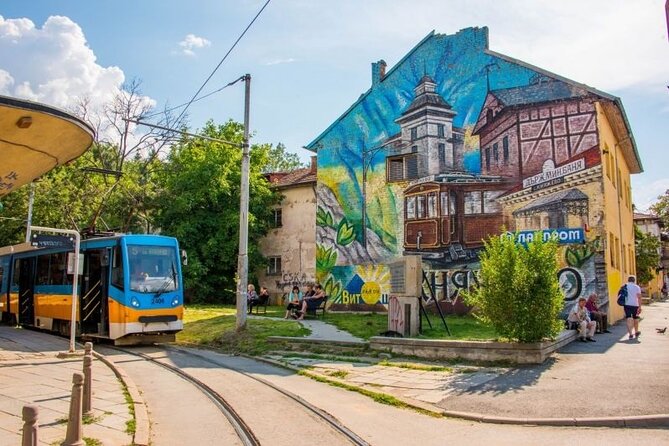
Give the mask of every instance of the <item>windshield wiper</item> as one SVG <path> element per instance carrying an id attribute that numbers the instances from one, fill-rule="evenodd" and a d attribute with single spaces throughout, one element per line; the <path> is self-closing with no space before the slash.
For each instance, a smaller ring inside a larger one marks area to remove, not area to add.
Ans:
<path id="1" fill-rule="evenodd" d="M 156 292 L 155 297 L 158 297 L 168 290 L 170 283 L 173 283 L 176 290 L 176 272 L 175 267 L 173 262 L 171 266 L 172 272 L 172 278 L 167 278 Z"/>

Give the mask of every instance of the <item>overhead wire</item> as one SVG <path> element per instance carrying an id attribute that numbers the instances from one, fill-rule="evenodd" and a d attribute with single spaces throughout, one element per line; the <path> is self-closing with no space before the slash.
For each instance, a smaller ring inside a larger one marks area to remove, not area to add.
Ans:
<path id="1" fill-rule="evenodd" d="M 191 104 L 193 103 L 209 81 L 227 58 L 247 32 L 254 23 L 270 2 L 272 0 L 267 0 L 265 3 L 255 16 L 236 40 L 218 64 L 200 87 L 195 94 L 185 106 L 184 108 L 176 119 L 175 122 L 177 126 Z"/>

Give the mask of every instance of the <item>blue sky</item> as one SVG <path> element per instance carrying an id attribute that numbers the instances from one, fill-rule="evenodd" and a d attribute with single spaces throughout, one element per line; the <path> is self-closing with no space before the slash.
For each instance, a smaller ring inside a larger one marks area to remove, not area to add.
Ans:
<path id="1" fill-rule="evenodd" d="M 501 3 L 493 0 L 369 0 L 363 1 L 273 0 L 205 89 L 207 93 L 248 72 L 253 76 L 251 124 L 257 142 L 283 143 L 306 160 L 310 154 L 301 149 L 335 120 L 371 85 L 370 63 L 384 58 L 390 68 L 431 31 L 450 34 L 469 26 L 489 26 L 490 48 L 618 96 L 623 100 L 646 172 L 633 178 L 635 202 L 642 210 L 669 187 L 665 134 L 669 117 L 669 47 L 663 0 L 594 0 L 584 1 L 510 0 Z M 189 100 L 262 5 L 265 0 L 191 0 L 187 2 L 158 0 L 4 0 L 0 6 L 0 94 L 22 96 L 64 107 L 79 93 L 106 98 L 123 80 L 142 79 L 142 92 L 161 107 L 165 104 L 177 105 Z M 193 105 L 189 111 L 191 128 L 201 127 L 206 120 L 242 119 L 243 88 L 240 83 Z"/>

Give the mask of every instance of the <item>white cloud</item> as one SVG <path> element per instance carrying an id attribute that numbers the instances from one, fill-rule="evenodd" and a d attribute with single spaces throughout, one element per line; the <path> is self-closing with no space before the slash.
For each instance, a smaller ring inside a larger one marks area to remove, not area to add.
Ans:
<path id="1" fill-rule="evenodd" d="M 178 44 L 181 48 L 182 54 L 189 56 L 195 56 L 195 49 L 199 49 L 211 46 L 211 42 L 205 38 L 197 36 L 193 34 L 189 34 Z"/>
<path id="2" fill-rule="evenodd" d="M 653 181 L 648 184 L 644 184 L 643 178 L 633 178 L 633 200 L 636 207 L 639 211 L 647 211 L 651 205 L 658 201 L 658 197 L 662 196 L 665 192 L 669 190 L 669 179 L 664 178 Z"/>
<path id="3" fill-rule="evenodd" d="M 70 108 L 78 98 L 88 98 L 93 106 L 98 106 L 109 100 L 122 84 L 125 78 L 122 70 L 118 66 L 104 67 L 97 63 L 95 54 L 88 44 L 81 28 L 69 18 L 61 16 L 50 16 L 41 28 L 37 27 L 27 18 L 5 19 L 0 15 L 0 59 L 2 66 L 0 73 L 0 93 L 42 102 L 63 108 Z"/>
<path id="4" fill-rule="evenodd" d="M 266 62 L 265 65 L 268 66 L 283 64 L 292 63 L 296 61 L 296 59 L 292 58 L 288 58 L 284 59 L 277 59 Z"/>

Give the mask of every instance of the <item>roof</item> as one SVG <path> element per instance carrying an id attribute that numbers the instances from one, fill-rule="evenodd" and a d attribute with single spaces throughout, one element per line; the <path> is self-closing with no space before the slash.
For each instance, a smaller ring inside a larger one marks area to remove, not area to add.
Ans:
<path id="1" fill-rule="evenodd" d="M 661 218 L 657 216 L 656 215 L 643 213 L 638 212 L 634 212 L 633 215 L 633 219 L 636 220 L 658 220 Z"/>
<path id="2" fill-rule="evenodd" d="M 312 183 L 316 183 L 317 179 L 317 169 L 308 167 L 286 172 L 276 172 L 268 174 L 268 179 L 272 185 L 279 188 L 283 188 L 292 186 Z"/>
<path id="3" fill-rule="evenodd" d="M 544 196 L 533 201 L 513 212 L 514 216 L 530 211 L 540 211 L 550 209 L 557 205 L 561 205 L 567 202 L 587 201 L 589 200 L 588 196 L 578 189 L 573 188 L 565 190 L 559 192 Z"/>
<path id="4" fill-rule="evenodd" d="M 496 97 L 506 106 L 525 105 L 558 100 L 562 100 L 580 97 L 587 93 L 582 87 L 551 79 L 547 81 L 539 82 L 525 86 L 494 90 L 489 93 Z"/>

